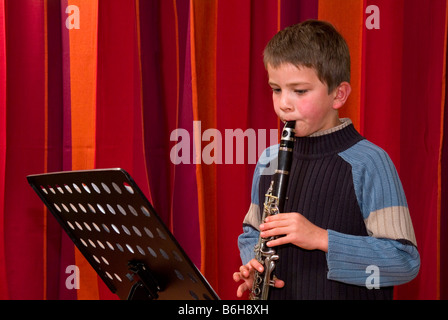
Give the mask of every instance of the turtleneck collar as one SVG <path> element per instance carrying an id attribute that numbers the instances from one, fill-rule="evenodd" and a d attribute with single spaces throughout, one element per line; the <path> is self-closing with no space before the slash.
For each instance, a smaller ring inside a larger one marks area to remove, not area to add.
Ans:
<path id="1" fill-rule="evenodd" d="M 340 120 L 342 124 L 324 131 L 318 132 L 306 137 L 296 137 L 294 147 L 294 156 L 301 158 L 317 158 L 330 155 L 341 152 L 345 150 L 360 141 L 364 139 L 355 129 L 350 119 L 346 118 Z"/>

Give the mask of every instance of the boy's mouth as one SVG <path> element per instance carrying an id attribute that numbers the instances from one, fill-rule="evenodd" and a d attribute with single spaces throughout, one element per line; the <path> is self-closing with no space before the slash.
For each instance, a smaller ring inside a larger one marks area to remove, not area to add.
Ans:
<path id="1" fill-rule="evenodd" d="M 291 121 L 296 121 L 296 119 L 284 118 L 280 118 L 280 120 L 284 123 Z"/>

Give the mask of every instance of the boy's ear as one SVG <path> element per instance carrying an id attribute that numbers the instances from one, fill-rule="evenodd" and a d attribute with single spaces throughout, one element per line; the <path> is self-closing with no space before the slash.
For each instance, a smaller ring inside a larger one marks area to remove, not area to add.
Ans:
<path id="1" fill-rule="evenodd" d="M 351 87 L 350 83 L 346 82 L 342 82 L 335 90 L 334 94 L 333 109 L 337 109 L 336 110 L 340 108 L 344 105 L 348 98 L 351 92 Z"/>

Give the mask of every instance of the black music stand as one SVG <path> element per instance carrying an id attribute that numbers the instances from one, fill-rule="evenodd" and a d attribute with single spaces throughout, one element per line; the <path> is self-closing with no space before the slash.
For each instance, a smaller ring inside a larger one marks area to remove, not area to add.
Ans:
<path id="1" fill-rule="evenodd" d="M 157 214 L 150 203 L 127 172 L 120 168 L 82 171 L 70 171 L 26 176 L 29 183 L 77 247 L 111 291 L 116 294 L 123 300 L 150 300 L 154 299 L 165 300 L 218 300 L 219 298 L 203 276 L 189 258 Z"/>

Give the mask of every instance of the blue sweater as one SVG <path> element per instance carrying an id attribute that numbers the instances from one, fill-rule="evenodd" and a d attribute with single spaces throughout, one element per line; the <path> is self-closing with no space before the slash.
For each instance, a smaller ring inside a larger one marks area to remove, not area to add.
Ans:
<path id="1" fill-rule="evenodd" d="M 343 119 L 342 125 L 315 136 L 296 138 L 285 212 L 299 212 L 315 224 L 328 230 L 328 253 L 316 250 L 308 251 L 288 244 L 277 248 L 280 258 L 276 268 L 277 277 L 287 282 L 284 289 L 271 289 L 271 299 L 383 299 L 392 298 L 392 287 L 410 281 L 418 274 L 420 258 L 405 195 L 395 167 L 386 152 L 365 139 L 355 130 L 349 119 Z M 258 240 L 262 206 L 265 192 L 270 181 L 278 150 L 278 145 L 267 148 L 259 160 L 253 178 L 251 204 L 243 223 L 243 234 L 237 239 L 243 265 L 254 257 L 254 246 Z"/>

